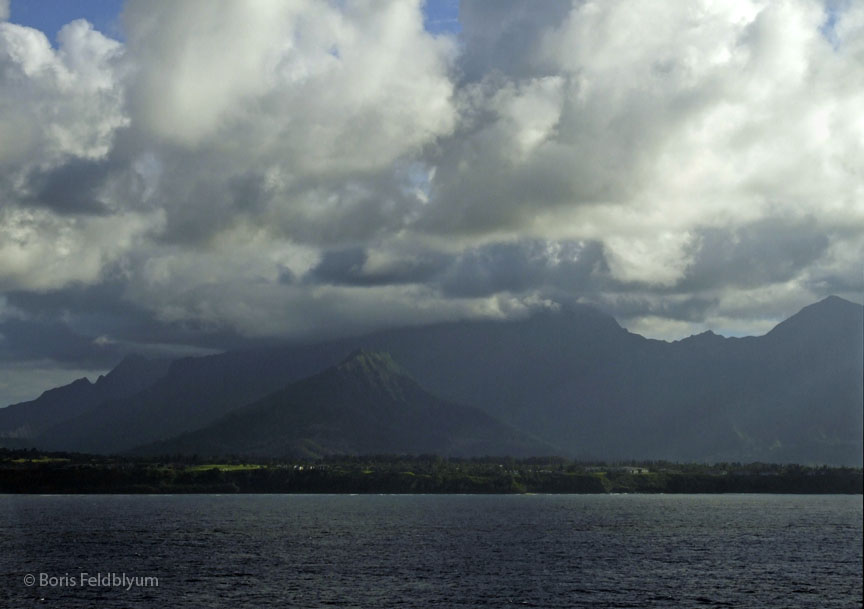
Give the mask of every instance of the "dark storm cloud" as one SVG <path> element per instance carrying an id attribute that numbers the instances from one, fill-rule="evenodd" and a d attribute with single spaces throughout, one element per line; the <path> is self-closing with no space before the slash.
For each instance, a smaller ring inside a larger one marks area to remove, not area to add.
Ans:
<path id="1" fill-rule="evenodd" d="M 55 321 L 29 321 L 17 319 L 8 319 L 0 324 L 0 360 L 15 362 L 23 360 L 52 360 L 62 364 L 76 367 L 87 366 L 108 366 L 114 364 L 119 359 L 116 347 L 110 344 L 100 344 L 94 341 L 95 337 L 84 336 L 75 332 L 63 323 Z"/>
<path id="2" fill-rule="evenodd" d="M 212 238 L 243 225 L 264 231 L 273 239 L 325 247 L 370 240 L 380 235 L 390 235 L 402 228 L 417 205 L 416 197 L 406 193 L 404 177 L 357 172 L 293 177 L 276 187 L 263 172 L 222 165 L 224 159 L 213 159 L 208 154 L 173 150 L 165 153 L 159 179 L 160 206 L 166 215 L 166 226 L 159 236 L 160 242 L 173 245 L 210 246 Z"/>
<path id="3" fill-rule="evenodd" d="M 571 163 L 572 159 L 551 155 L 517 164 L 499 156 L 505 149 L 491 146 L 488 155 L 475 159 L 474 144 L 466 137 L 457 137 L 442 143 L 436 180 L 438 184 L 433 190 L 434 196 L 446 204 L 426 207 L 415 224 L 416 229 L 437 234 L 482 234 L 493 227 L 518 230 L 531 222 L 539 211 L 565 205 L 574 206 L 590 200 L 604 188 L 597 183 L 596 176 L 587 176 L 578 184 L 574 182 L 574 172 L 581 171 Z M 469 162 L 472 171 L 467 172 L 463 169 Z"/>
<path id="4" fill-rule="evenodd" d="M 409 216 L 415 209 L 417 202 L 413 196 L 406 195 L 399 180 L 389 175 L 369 175 L 355 174 L 326 179 L 320 178 L 302 180 L 272 198 L 267 216 L 273 220 L 270 229 L 275 234 L 299 243 L 329 247 L 337 246 L 341 244 L 372 241 L 381 236 L 390 236 L 404 227 Z"/>
<path id="5" fill-rule="evenodd" d="M 129 340 L 158 339 L 160 324 L 151 313 L 126 300 L 123 295 L 125 287 L 121 279 L 115 277 L 94 285 L 76 284 L 60 289 L 41 292 L 15 291 L 7 293 L 6 298 L 9 305 L 26 314 L 29 319 L 42 321 L 64 319 L 75 328 L 76 332 L 95 338 L 100 335 L 119 336 Z"/>
<path id="6" fill-rule="evenodd" d="M 864 294 L 864 270 L 857 272 L 842 274 L 829 271 L 821 271 L 817 269 L 805 281 L 806 286 L 816 293 L 835 294 Z"/>
<path id="7" fill-rule="evenodd" d="M 445 295 L 453 297 L 481 297 L 503 292 L 520 293 L 538 289 L 546 291 L 556 290 L 577 295 L 595 290 L 605 268 L 601 245 L 596 242 L 586 244 L 575 242 L 549 242 L 537 240 L 491 244 L 469 250 L 455 258 L 440 280 L 441 289 Z"/>
<path id="8" fill-rule="evenodd" d="M 305 280 L 311 283 L 333 283 L 347 285 L 360 285 L 367 280 L 363 276 L 363 267 L 369 257 L 362 246 L 342 249 L 326 251 L 322 256 L 320 262 L 305 276 Z"/>
<path id="9" fill-rule="evenodd" d="M 813 220 L 791 221 L 781 218 L 770 218 L 731 229 L 710 228 L 699 231 L 694 261 L 688 268 L 685 279 L 676 286 L 676 290 L 687 291 L 730 286 L 750 287 L 786 281 L 796 276 L 801 270 L 823 256 L 831 241 L 828 235 Z"/>
<path id="10" fill-rule="evenodd" d="M 569 0 L 553 0 L 543 2 L 542 6 L 517 0 L 469 0 L 461 2 L 459 16 L 465 40 L 465 52 L 460 59 L 460 67 L 464 79 L 472 81 L 480 79 L 492 72 L 497 71 L 514 77 L 535 76 L 542 67 L 538 65 L 537 52 L 546 31 L 559 25 L 569 14 L 573 3 Z M 545 71 L 550 74 L 554 69 L 550 67 Z"/>
<path id="11" fill-rule="evenodd" d="M 57 360 L 74 364 L 76 357 L 88 365 L 110 365 L 117 362 L 117 356 L 135 352 L 153 355 L 175 356 L 205 350 L 222 350 L 262 344 L 268 341 L 248 339 L 229 329 L 220 328 L 196 320 L 167 322 L 159 319 L 152 312 L 129 301 L 123 296 L 125 288 L 121 280 L 111 280 L 100 284 L 88 286 L 81 285 L 45 292 L 11 292 L 6 295 L 7 304 L 25 314 L 26 318 L 10 319 L 0 323 L 0 333 L 6 337 L 3 347 L 3 358 L 11 360 L 17 359 L 52 358 L 52 353 L 57 353 Z"/>
<path id="12" fill-rule="evenodd" d="M 33 204 L 46 207 L 60 214 L 106 214 L 110 209 L 100 198 L 100 190 L 109 174 L 111 168 L 107 162 L 84 159 L 73 159 L 63 165 L 47 170 L 37 169 L 32 172 L 29 179 L 29 189 L 32 194 L 28 199 Z"/>
<path id="13" fill-rule="evenodd" d="M 325 251 L 317 265 L 304 275 L 302 282 L 309 284 L 326 284 L 346 286 L 384 286 L 416 283 L 434 287 L 446 298 L 481 298 L 504 292 L 520 294 L 538 290 L 550 293 L 585 295 L 610 282 L 601 242 L 586 243 L 567 241 L 522 240 L 486 244 L 457 254 L 428 252 L 405 254 L 401 258 L 390 253 L 386 263 L 369 266 L 370 251 L 360 246 Z M 283 281 L 289 284 L 294 277 L 290 274 Z"/>
<path id="14" fill-rule="evenodd" d="M 393 259 L 375 268 L 368 268 L 369 253 L 364 247 L 352 247 L 325 251 L 319 263 L 304 276 L 303 280 L 308 283 L 325 283 L 349 286 L 379 286 L 418 283 L 426 283 L 442 273 L 452 262 L 452 258 L 444 254 L 426 252 Z"/>
<path id="15" fill-rule="evenodd" d="M 265 184 L 265 178 L 259 174 L 254 172 L 248 172 L 248 173 L 232 177 L 228 182 L 228 188 L 235 208 L 243 211 L 247 213 L 260 213 L 265 210 L 265 205 L 267 201 L 267 190 Z"/>

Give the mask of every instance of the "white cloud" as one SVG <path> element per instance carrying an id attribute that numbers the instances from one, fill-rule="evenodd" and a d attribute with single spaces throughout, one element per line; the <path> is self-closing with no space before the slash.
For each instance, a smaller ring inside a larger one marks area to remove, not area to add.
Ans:
<path id="1" fill-rule="evenodd" d="M 351 2 L 342 9 L 323 3 L 270 1 L 214 4 L 206 1 L 131 2 L 124 13 L 137 72 L 131 104 L 140 125 L 166 140 L 189 146 L 217 146 L 234 161 L 275 165 L 289 176 L 311 171 L 327 173 L 381 168 L 451 130 L 454 120 L 448 69 L 455 47 L 445 38 L 436 38 L 424 32 L 418 2 Z"/>
<path id="2" fill-rule="evenodd" d="M 502 207 L 529 207 L 534 213 L 557 207 L 568 215 L 574 206 L 589 203 L 625 203 L 649 215 L 659 210 L 677 225 L 714 224 L 739 215 L 774 213 L 778 204 L 798 214 L 821 210 L 861 182 L 848 160 L 862 156 L 860 120 L 862 64 L 840 46 L 838 52 L 820 32 L 825 16 L 817 3 L 803 1 L 778 3 L 689 3 L 687 10 L 669 2 L 646 2 L 634 11 L 632 4 L 620 2 L 579 2 L 559 28 L 549 28 L 535 52 L 536 74 L 554 73 L 566 82 L 564 107 L 555 138 L 546 143 L 543 167 L 527 168 L 559 182 L 546 198 L 527 199 L 522 188 L 510 188 L 517 200 L 496 202 L 485 221 L 491 227 L 514 218 L 498 212 Z M 457 153 L 495 159 L 500 141 L 521 141 L 520 125 L 513 124 L 494 141 L 472 132 L 460 142 Z M 500 95 L 528 81 L 522 73 L 517 79 L 499 79 Z M 457 190 L 442 205 L 462 206 L 464 191 Z M 841 14 L 836 28 L 841 33 L 855 15 Z M 838 213 L 859 215 L 861 207 L 837 209 Z M 524 174 L 512 171 L 509 181 L 518 182 Z M 488 103 L 488 110 L 497 111 L 496 103 Z"/>
<path id="3" fill-rule="evenodd" d="M 58 34 L 59 50 L 54 50 L 43 33 L 34 29 L 9 23 L 0 23 L 0 140 L 0 166 L 31 164 L 43 166 L 57 163 L 68 157 L 95 158 L 104 157 L 110 149 L 114 132 L 129 122 L 123 113 L 123 91 L 118 79 L 116 63 L 122 51 L 122 45 L 96 32 L 87 21 L 79 20 L 64 26 Z"/>
<path id="4" fill-rule="evenodd" d="M 542 77 L 520 84 L 508 83 L 500 89 L 495 90 L 489 103 L 490 107 L 495 110 L 500 119 L 496 124 L 499 129 L 500 145 L 511 148 L 515 154 L 514 161 L 523 161 L 534 150 L 554 134 L 554 129 L 560 117 L 562 98 L 563 79 L 559 77 Z"/>
<path id="5" fill-rule="evenodd" d="M 822 33 L 827 16 L 822 5 L 808 1 L 765 2 L 757 0 L 737 3 L 694 2 L 684 6 L 667 2 L 576 2 L 563 21 L 543 24 L 501 6 L 501 18 L 471 21 L 467 39 L 487 48 L 465 51 L 473 57 L 490 57 L 490 49 L 504 52 L 495 59 L 502 70 L 462 87 L 459 94 L 469 100 L 460 131 L 448 142 L 436 175 L 435 193 L 417 227 L 443 234 L 504 234 L 603 241 L 614 279 L 672 287 L 686 277 L 695 233 L 710 227 L 729 231 L 762 220 L 793 218 L 820 227 L 840 250 L 856 249 L 846 226 L 864 230 L 864 194 L 859 167 L 864 165 L 864 138 L 860 108 L 864 106 L 864 67 L 856 33 L 864 25 L 859 7 L 835 14 L 835 43 Z M 533 140 L 530 155 L 505 154 L 526 142 L 526 125 L 508 117 L 506 100 L 540 80 L 555 80 L 563 100 L 554 130 Z M 509 19 L 522 20 L 521 40 L 534 39 L 534 46 L 507 45 L 499 36 L 512 36 Z M 500 57 L 518 46 L 519 58 Z"/>
<path id="6" fill-rule="evenodd" d="M 774 318 L 834 290 L 852 298 L 863 289 L 860 273 L 864 228 L 864 35 L 864 7 L 840 3 L 828 31 L 824 7 L 811 0 L 670 3 L 664 0 L 555 3 L 465 3 L 462 41 L 425 33 L 420 1 L 327 3 L 307 1 L 210 2 L 203 0 L 131 0 L 125 11 L 126 43 L 110 40 L 79 20 L 62 29 L 57 50 L 36 30 L 0 22 L 0 290 L 44 291 L 103 282 L 108 268 L 121 277 L 123 298 L 165 322 L 178 321 L 248 335 L 308 335 L 471 315 L 509 315 L 550 299 L 604 302 L 645 331 L 664 336 L 716 322 L 727 328 L 762 328 L 761 310 Z M 303 279 L 329 252 L 356 252 L 360 271 L 337 269 L 319 283 Z M 550 250 L 585 252 L 585 261 L 552 265 L 530 259 L 539 246 Z"/>
<path id="7" fill-rule="evenodd" d="M 63 218 L 43 210 L 0 209 L 0 290 L 33 290 L 40 291 L 62 287 L 74 282 L 95 283 L 101 280 L 103 266 L 117 260 L 125 252 L 137 245 L 142 234 L 154 229 L 159 220 L 159 214 L 148 216 L 133 214 L 88 218 Z"/>
<path id="8" fill-rule="evenodd" d="M 660 232 L 655 234 L 626 237 L 613 236 L 606 240 L 608 262 L 613 277 L 623 282 L 638 282 L 666 286 L 671 286 L 684 276 L 686 270 L 691 261 L 688 254 L 688 248 L 692 243 L 692 237 L 688 233 Z"/>

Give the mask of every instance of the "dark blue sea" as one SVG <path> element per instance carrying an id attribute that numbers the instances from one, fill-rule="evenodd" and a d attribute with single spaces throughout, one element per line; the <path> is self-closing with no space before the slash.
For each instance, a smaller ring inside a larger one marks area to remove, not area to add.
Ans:
<path id="1" fill-rule="evenodd" d="M 0 608 L 80 608 L 117 607 L 198 608 L 339 607 L 343 608 L 476 607 L 691 607 L 860 608 L 862 604 L 862 496 L 735 495 L 503 496 L 334 496 L 328 495 L 0 496 Z"/>

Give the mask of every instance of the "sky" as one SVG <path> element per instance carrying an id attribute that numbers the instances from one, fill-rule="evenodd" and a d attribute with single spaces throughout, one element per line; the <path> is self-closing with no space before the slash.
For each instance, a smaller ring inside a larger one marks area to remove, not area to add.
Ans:
<path id="1" fill-rule="evenodd" d="M 630 1 L 293 1 L 220 2 L 212 0 L 0 0 L 0 405 L 31 398 L 50 386 L 110 369 L 127 352 L 180 357 L 287 340 L 313 341 L 389 327 L 468 318 L 507 318 L 578 302 L 598 306 L 633 332 L 670 341 L 710 329 L 725 335 L 761 334 L 802 307 L 833 293 L 861 303 L 864 274 L 864 3 L 836 0 Z"/>

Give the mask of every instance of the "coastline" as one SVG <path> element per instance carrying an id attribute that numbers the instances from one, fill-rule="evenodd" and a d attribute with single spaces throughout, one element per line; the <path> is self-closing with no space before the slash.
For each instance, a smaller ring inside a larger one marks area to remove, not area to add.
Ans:
<path id="1" fill-rule="evenodd" d="M 520 459 L 490 457 L 465 459 L 434 456 L 345 456 L 311 460 L 241 459 L 237 457 L 217 460 L 181 456 L 150 458 L 0 450 L 0 494 L 376 494 L 703 494 L 864 494 L 864 474 L 860 467 L 838 467 L 756 463 L 676 463 L 657 461 L 616 463 L 582 462 L 556 457 Z"/>

